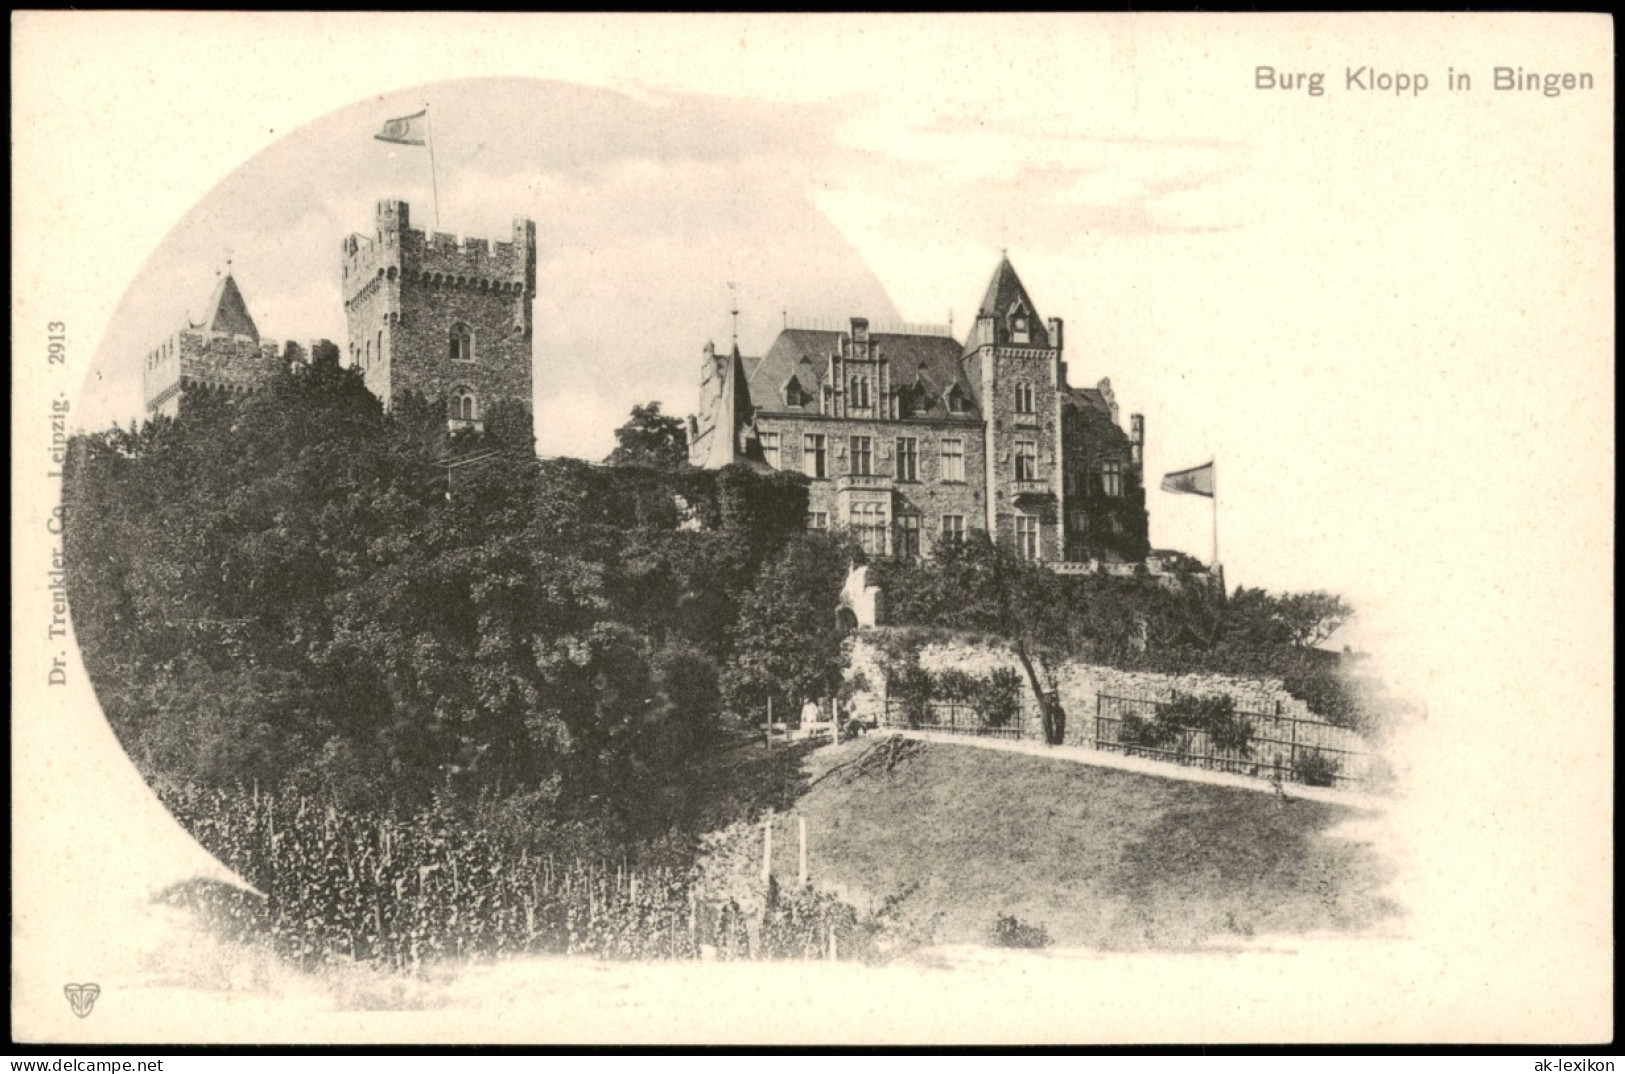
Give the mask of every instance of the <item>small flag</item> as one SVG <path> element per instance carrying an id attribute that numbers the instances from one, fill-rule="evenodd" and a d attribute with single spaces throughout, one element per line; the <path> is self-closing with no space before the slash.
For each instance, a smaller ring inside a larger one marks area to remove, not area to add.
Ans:
<path id="1" fill-rule="evenodd" d="M 390 119 L 386 122 L 381 132 L 374 136 L 378 140 L 407 145 L 423 146 L 427 144 L 427 110 L 409 116 Z"/>
<path id="2" fill-rule="evenodd" d="M 1161 490 L 1169 492 L 1205 496 L 1210 498 L 1214 496 L 1214 483 L 1213 462 L 1201 466 L 1167 474 L 1161 484 Z"/>

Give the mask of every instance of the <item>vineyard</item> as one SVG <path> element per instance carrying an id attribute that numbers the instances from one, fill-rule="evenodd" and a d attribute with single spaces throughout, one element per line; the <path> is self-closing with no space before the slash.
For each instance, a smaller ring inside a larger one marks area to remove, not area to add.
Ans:
<path id="1" fill-rule="evenodd" d="M 509 850 L 487 836 L 427 811 L 405 821 L 383 814 L 342 810 L 303 796 L 169 788 L 161 794 L 176 819 L 225 864 L 261 893 L 259 898 L 216 891 L 201 898 L 218 927 L 238 938 L 266 937 L 279 954 L 304 970 L 339 962 L 365 962 L 408 974 L 443 960 L 485 960 L 524 954 L 564 954 L 616 959 L 876 958 L 880 923 L 811 888 L 782 896 L 774 884 L 760 913 L 744 913 L 737 901 L 702 898 L 693 872 L 669 867 L 643 867 Z"/>

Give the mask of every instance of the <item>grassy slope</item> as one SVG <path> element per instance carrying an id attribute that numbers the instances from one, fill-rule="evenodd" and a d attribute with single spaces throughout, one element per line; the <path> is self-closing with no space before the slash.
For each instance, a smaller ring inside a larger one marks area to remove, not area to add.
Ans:
<path id="1" fill-rule="evenodd" d="M 793 809 L 808 820 L 811 880 L 872 903 L 917 883 L 906 904 L 911 917 L 941 914 L 934 933 L 939 942 L 982 942 L 1000 912 L 1043 927 L 1057 943 L 1111 949 L 1190 947 L 1253 934 L 1360 928 L 1393 915 L 1396 907 L 1378 893 L 1389 873 L 1370 847 L 1324 833 L 1358 814 L 1353 809 L 1204 784 L 1183 782 L 965 746 L 935 744 L 891 773 L 847 782 L 838 774 L 815 785 Z M 813 777 L 871 745 L 863 740 L 807 757 Z M 783 829 L 774 869 L 781 879 L 795 877 L 794 837 Z"/>

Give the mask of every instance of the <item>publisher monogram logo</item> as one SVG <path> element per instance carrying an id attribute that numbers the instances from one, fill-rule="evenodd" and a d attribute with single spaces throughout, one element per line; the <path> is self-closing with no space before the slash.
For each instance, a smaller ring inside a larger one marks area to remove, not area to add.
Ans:
<path id="1" fill-rule="evenodd" d="M 82 1019 L 90 1014 L 101 991 L 99 985 L 93 983 L 77 984 L 71 983 L 64 986 L 64 992 L 75 1014 Z"/>

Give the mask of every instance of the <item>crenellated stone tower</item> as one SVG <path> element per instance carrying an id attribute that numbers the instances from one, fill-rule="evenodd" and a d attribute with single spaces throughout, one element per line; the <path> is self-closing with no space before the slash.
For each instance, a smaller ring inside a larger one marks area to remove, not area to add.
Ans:
<path id="1" fill-rule="evenodd" d="M 525 425 L 534 439 L 532 408 L 533 305 L 536 292 L 536 238 L 534 222 L 516 217 L 511 241 L 493 241 L 411 229 L 408 203 L 385 199 L 377 204 L 374 235 L 354 234 L 343 240 L 343 291 L 349 334 L 349 361 L 363 370 L 366 384 L 389 408 L 409 391 L 446 404 L 449 427 L 483 430 L 488 417 L 501 406 L 523 411 Z"/>
<path id="2" fill-rule="evenodd" d="M 220 276 L 208 301 L 202 322 L 188 322 L 145 354 L 143 372 L 144 399 L 147 418 L 178 416 L 185 396 L 203 393 L 239 398 L 261 390 L 281 369 L 326 355 L 337 362 L 337 347 L 323 339 L 302 346 L 291 341 L 280 352 L 276 341 L 262 338 L 234 276 L 228 271 Z"/>

